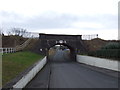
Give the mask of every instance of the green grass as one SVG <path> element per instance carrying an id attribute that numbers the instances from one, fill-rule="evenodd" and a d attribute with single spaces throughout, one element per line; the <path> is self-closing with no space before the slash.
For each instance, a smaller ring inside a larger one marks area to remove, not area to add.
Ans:
<path id="1" fill-rule="evenodd" d="M 14 53 L 4 54 L 2 58 L 3 58 L 2 63 L 2 81 L 3 85 L 4 85 L 11 80 L 16 77 L 19 73 L 23 71 L 27 68 L 29 67 L 42 58 L 44 57 L 38 54 L 33 53 L 28 51 L 23 51 L 25 52 L 18 52 Z"/>

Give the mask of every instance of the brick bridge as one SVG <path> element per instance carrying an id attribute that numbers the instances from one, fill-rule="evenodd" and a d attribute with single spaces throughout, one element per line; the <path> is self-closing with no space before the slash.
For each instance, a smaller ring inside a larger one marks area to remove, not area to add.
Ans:
<path id="1" fill-rule="evenodd" d="M 86 49 L 81 37 L 83 35 L 69 35 L 55 34 L 48 34 L 40 33 L 39 36 L 39 43 L 37 43 L 37 47 L 35 48 L 38 53 L 43 54 L 47 56 L 48 54 L 48 50 L 52 47 L 56 45 L 62 45 L 66 46 L 70 49 L 71 53 L 71 58 L 75 60 L 76 60 L 76 54 L 81 53 L 86 51 Z"/>

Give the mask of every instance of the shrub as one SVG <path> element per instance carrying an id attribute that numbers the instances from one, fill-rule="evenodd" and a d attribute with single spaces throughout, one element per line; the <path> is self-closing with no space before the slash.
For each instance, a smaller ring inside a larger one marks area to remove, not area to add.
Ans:
<path id="1" fill-rule="evenodd" d="M 120 41 L 119 43 L 115 42 L 111 42 L 109 43 L 100 49 L 120 49 Z"/>

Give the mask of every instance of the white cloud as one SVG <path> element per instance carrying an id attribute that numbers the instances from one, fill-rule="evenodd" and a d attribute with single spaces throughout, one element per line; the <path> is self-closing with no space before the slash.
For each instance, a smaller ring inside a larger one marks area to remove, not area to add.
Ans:
<path id="1" fill-rule="evenodd" d="M 116 31 L 117 33 L 117 18 L 116 18 L 118 14 L 118 1 L 120 0 L 0 0 L 0 23 L 1 25 L 4 24 L 3 26 L 16 26 L 25 28 L 31 30 L 41 32 L 55 33 L 72 34 L 92 34 L 97 33 L 101 35 L 101 37 L 105 38 L 106 39 L 110 38 L 111 39 L 115 39 L 117 36 Z M 8 13 L 1 14 L 1 12 L 6 12 Z M 44 30 L 41 29 L 45 28 L 44 29 Z M 106 33 L 110 32 L 109 33 L 109 34 Z M 114 35 L 113 36 L 113 37 L 110 36 Z"/>
<path id="2" fill-rule="evenodd" d="M 90 22 L 76 22 L 72 24 L 74 26 L 72 27 L 79 28 L 88 28 L 99 29 L 104 27 L 104 26 L 98 23 Z"/>

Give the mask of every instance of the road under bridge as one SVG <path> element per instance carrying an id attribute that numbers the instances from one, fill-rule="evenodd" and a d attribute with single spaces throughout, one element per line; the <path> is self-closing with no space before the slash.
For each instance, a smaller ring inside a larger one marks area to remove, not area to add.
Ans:
<path id="1" fill-rule="evenodd" d="M 118 88 L 118 79 L 117 77 L 113 77 L 107 74 L 102 73 L 98 71 L 94 70 L 95 67 L 92 67 L 94 69 L 89 68 L 90 67 L 83 64 L 80 64 L 74 61 L 71 61 L 68 55 L 68 52 L 64 52 L 66 51 L 60 49 L 59 51 L 58 49 L 54 56 L 52 60 L 47 63 L 44 67 L 36 76 L 31 82 L 27 84 L 25 88 Z M 104 69 L 103 70 L 104 72 Z"/>

